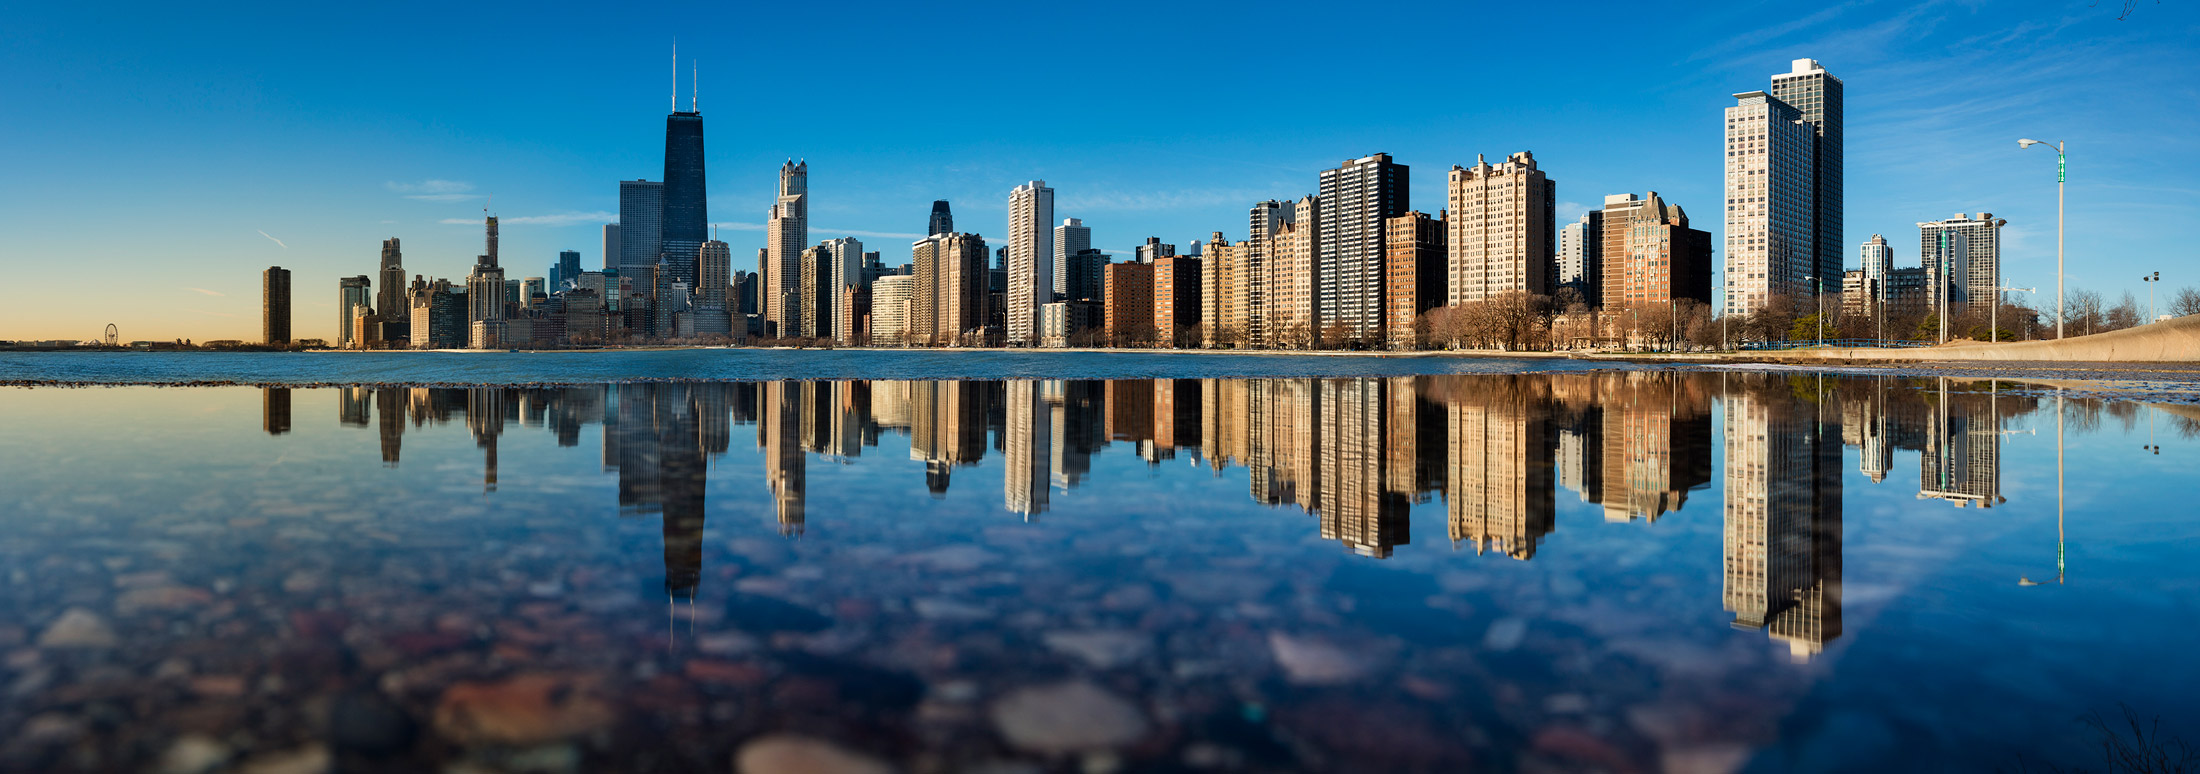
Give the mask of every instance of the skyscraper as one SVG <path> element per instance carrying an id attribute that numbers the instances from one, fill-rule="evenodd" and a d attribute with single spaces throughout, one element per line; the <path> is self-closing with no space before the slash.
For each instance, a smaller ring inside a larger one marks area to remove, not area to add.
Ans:
<path id="1" fill-rule="evenodd" d="M 1601 290 L 1596 283 L 1601 274 L 1602 214 L 1601 210 L 1592 210 L 1583 214 L 1579 221 L 1566 225 L 1560 229 L 1556 274 L 1553 279 L 1555 294 L 1557 288 L 1572 287 L 1580 293 L 1584 302 L 1592 306 L 1601 304 Z"/>
<path id="2" fill-rule="evenodd" d="M 338 335 L 335 344 L 341 348 L 349 348 L 353 346 L 353 319 L 358 310 L 371 308 L 371 278 L 365 275 L 340 278 L 339 321 Z"/>
<path id="3" fill-rule="evenodd" d="M 1075 300 L 1072 287 L 1074 283 L 1070 268 L 1070 256 L 1091 248 L 1091 229 L 1082 224 L 1081 218 L 1066 218 L 1054 230 L 1053 259 L 1054 295 Z"/>
<path id="4" fill-rule="evenodd" d="M 1441 213 L 1435 219 L 1416 210 L 1386 221 L 1386 342 L 1392 349 L 1412 349 L 1418 344 L 1418 316 L 1430 309 L 1444 305 L 1447 295 L 1445 278 L 1447 266 L 1446 217 Z"/>
<path id="5" fill-rule="evenodd" d="M 1846 244 L 1843 234 L 1844 214 L 1843 176 L 1844 83 L 1832 76 L 1815 59 L 1799 59 L 1791 61 L 1791 73 L 1772 75 L 1769 95 L 1796 109 L 1801 121 L 1811 127 L 1813 136 L 1812 177 L 1813 245 L 1816 258 L 1816 277 L 1838 278 L 1842 270 L 1842 257 Z"/>
<path id="6" fill-rule="evenodd" d="M 1978 300 L 1990 304 L 2002 294 L 1992 289 L 2001 286 L 1999 229 L 2008 221 L 1994 218 L 1991 213 L 1980 212 L 1974 216 L 1958 213 L 1948 219 L 1919 223 L 1921 256 L 1927 259 L 1926 271 L 1936 277 L 1944 268 L 1933 264 L 1930 258 L 1943 255 L 1945 245 L 1962 245 L 1962 256 L 1947 255 L 1944 263 L 1962 270 L 1951 274 L 1947 282 L 1952 300 Z"/>
<path id="7" fill-rule="evenodd" d="M 555 293 L 563 290 L 577 280 L 581 272 L 580 263 L 580 252 L 571 250 L 560 251 L 556 272 L 551 277 L 552 281 L 549 291 Z"/>
<path id="8" fill-rule="evenodd" d="M 496 216 L 485 216 L 485 253 L 477 257 L 477 263 L 467 280 L 468 324 L 468 346 L 477 349 L 504 346 L 504 323 L 507 304 L 506 280 L 497 259 L 498 239 L 498 225 Z"/>
<path id="9" fill-rule="evenodd" d="M 1269 256 L 1265 253 L 1270 237 L 1283 223 L 1297 220 L 1295 203 L 1266 200 L 1253 205 L 1249 212 L 1248 236 L 1238 260 L 1241 267 L 1240 279 L 1245 285 L 1245 338 L 1256 346 L 1267 346 L 1269 342 L 1267 320 L 1273 300 L 1267 295 L 1271 285 Z"/>
<path id="10" fill-rule="evenodd" d="M 779 172 L 775 202 L 768 211 L 764 265 L 760 269 L 761 286 L 759 295 L 760 313 L 765 321 L 767 335 L 796 336 L 801 320 L 799 289 L 800 281 L 800 255 L 807 243 L 807 165 L 788 159 Z"/>
<path id="11" fill-rule="evenodd" d="M 928 225 L 927 235 L 951 233 L 954 229 L 949 200 L 937 200 L 933 203 Z"/>
<path id="12" fill-rule="evenodd" d="M 1736 93 L 1737 105 L 1726 109 L 1727 287 L 1725 310 L 1729 315 L 1761 310 L 1775 296 L 1807 296 L 1826 284 L 1838 289 L 1843 252 L 1843 84 L 1811 59 L 1796 59 L 1790 73 L 1773 75 L 1770 90 Z"/>
<path id="13" fill-rule="evenodd" d="M 1152 264 L 1164 257 L 1177 254 L 1174 244 L 1163 242 L 1157 237 L 1148 237 L 1136 250 L 1135 260 L 1139 263 Z"/>
<path id="14" fill-rule="evenodd" d="M 1371 340 L 1382 336 L 1384 308 L 1385 220 L 1405 214 L 1410 208 L 1409 166 L 1394 163 L 1389 154 L 1379 153 L 1345 162 L 1338 168 L 1321 171 L 1319 180 L 1322 215 L 1318 223 L 1319 275 L 1316 279 L 1318 335 L 1336 329 L 1349 339 Z"/>
<path id="15" fill-rule="evenodd" d="M 291 341 L 290 311 L 291 272 L 278 266 L 272 266 L 263 272 L 263 342 L 272 345 L 286 345 Z"/>
<path id="16" fill-rule="evenodd" d="M 409 302 L 407 298 L 407 275 L 403 267 L 399 239 L 392 237 L 382 242 L 378 279 L 381 284 L 375 304 L 376 310 L 381 319 L 381 340 L 388 342 L 403 342 L 409 339 Z"/>
<path id="17" fill-rule="evenodd" d="M 1809 293 L 1813 285 L 1806 277 L 1817 276 L 1814 131 L 1793 107 L 1759 90 L 1735 95 L 1738 104 L 1726 109 L 1726 247 L 1724 315 L 1748 314 L 1763 308 L 1776 296 L 1800 296 Z"/>
<path id="18" fill-rule="evenodd" d="M 664 263 L 668 264 L 672 280 L 694 286 L 697 278 L 697 263 L 701 244 L 709 238 L 705 180 L 704 127 L 697 98 L 691 97 L 690 111 L 668 114 L 666 125 L 663 180 L 662 250 Z"/>
<path id="19" fill-rule="evenodd" d="M 698 334 L 726 334 L 736 332 L 732 322 L 734 302 L 728 296 L 732 280 L 730 246 L 725 242 L 713 239 L 703 243 L 698 253 L 698 279 L 695 288 L 695 326 Z"/>
<path id="20" fill-rule="evenodd" d="M 1008 286 L 1006 292 L 1006 341 L 1012 345 L 1035 346 L 1038 342 L 1038 306 L 1050 301 L 1054 286 L 1053 267 L 1054 235 L 1049 226 L 1053 221 L 1054 190 L 1046 186 L 1045 182 L 1035 180 L 1014 189 L 1011 196 L 1008 241 Z"/>
<path id="21" fill-rule="evenodd" d="M 622 251 L 621 240 L 621 224 L 615 222 L 602 225 L 602 255 L 604 269 L 614 271 L 618 269 Z M 624 209 L 622 198 L 622 210 Z"/>
<path id="22" fill-rule="evenodd" d="M 1711 247 L 1709 233 L 1689 227 L 1686 213 L 1677 205 L 1668 205 L 1654 190 L 1642 198 L 1627 194 L 1606 196 L 1602 213 L 1603 239 L 1599 285 L 1603 305 L 1614 310 L 1651 305 L 1664 306 L 1682 298 L 1709 304 Z"/>
<path id="23" fill-rule="evenodd" d="M 663 237 L 664 183 L 644 180 L 622 181 L 620 185 L 620 220 L 616 234 L 618 252 L 615 267 L 621 276 L 635 277 L 637 281 L 646 276 L 647 268 L 658 263 Z M 612 259 L 607 252 L 607 263 Z"/>
<path id="24" fill-rule="evenodd" d="M 1537 166 L 1530 152 L 1522 151 L 1493 166 L 1480 157 L 1473 168 L 1452 167 L 1449 178 L 1448 247 L 1449 304 L 1460 304 L 1485 300 L 1508 293 L 1547 295 L 1553 291 L 1552 268 L 1557 252 L 1555 213 L 1555 184 Z"/>
<path id="25" fill-rule="evenodd" d="M 1322 200 L 1312 195 L 1290 203 L 1296 219 L 1271 224 L 1262 248 L 1266 282 L 1262 347 L 1304 348 L 1318 342 L 1321 332 L 1316 323 L 1322 316 L 1321 299 L 1318 292 L 1321 282 L 1321 244 Z"/>

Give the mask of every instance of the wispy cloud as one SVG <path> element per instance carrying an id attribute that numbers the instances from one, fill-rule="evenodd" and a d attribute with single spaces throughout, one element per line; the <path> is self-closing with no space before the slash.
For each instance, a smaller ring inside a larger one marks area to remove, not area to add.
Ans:
<path id="1" fill-rule="evenodd" d="M 263 230 L 255 230 L 261 235 L 272 241 L 287 250 L 287 244 L 269 234 Z"/>
<path id="2" fill-rule="evenodd" d="M 202 315 L 229 318 L 238 317 L 233 313 L 218 312 L 195 309 L 184 309 L 184 311 Z"/>
<path id="3" fill-rule="evenodd" d="M 193 287 L 185 287 L 183 289 L 209 296 L 217 296 L 215 297 L 225 296 L 225 294 L 220 292 L 203 288 Z"/>
<path id="4" fill-rule="evenodd" d="M 718 222 L 709 224 L 709 225 L 715 228 L 739 231 L 760 231 L 766 229 L 766 224 L 760 223 L 738 222 Z"/>
<path id="5" fill-rule="evenodd" d="M 544 215 L 507 217 L 499 217 L 499 225 L 541 225 L 553 227 L 608 223 L 618 221 L 617 213 L 599 210 L 586 212 L 574 211 Z M 439 223 L 451 225 L 480 225 L 482 220 L 475 218 L 444 218 Z"/>
<path id="6" fill-rule="evenodd" d="M 1144 211 L 1186 209 L 1234 204 L 1250 205 L 1255 202 L 1274 197 L 1274 193 L 1247 189 L 1207 189 L 1175 191 L 1109 191 L 1105 190 L 1073 194 L 1057 199 L 1056 213 L 1080 211 Z"/>
<path id="7" fill-rule="evenodd" d="M 431 179 L 416 183 L 385 182 L 385 187 L 391 191 L 405 195 L 405 198 L 424 201 L 447 202 L 479 199 L 482 195 L 470 193 L 474 188 L 472 184 L 461 181 Z"/>

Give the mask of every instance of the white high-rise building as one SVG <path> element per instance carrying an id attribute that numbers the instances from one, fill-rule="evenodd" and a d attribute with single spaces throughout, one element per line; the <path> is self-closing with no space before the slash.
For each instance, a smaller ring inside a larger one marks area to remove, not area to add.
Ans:
<path id="1" fill-rule="evenodd" d="M 1054 230 L 1053 261 L 1053 291 L 1055 295 L 1067 297 L 1071 291 L 1071 279 L 1070 257 L 1081 251 L 1091 248 L 1091 229 L 1083 225 L 1081 219 L 1067 217 Z"/>
<path id="2" fill-rule="evenodd" d="M 1951 301 L 1990 301 L 2002 295 L 1992 289 L 2002 285 L 1999 269 L 2000 257 L 1999 229 L 2007 222 L 1981 211 L 1974 217 L 1960 212 L 1945 220 L 1917 223 L 1920 233 L 1920 255 L 1928 274 L 1934 276 L 1936 292 L 1944 284 L 1936 281 L 1943 262 L 1953 267 L 1946 283 Z M 1944 257 L 1945 261 L 1936 261 L 1935 257 Z"/>
<path id="3" fill-rule="evenodd" d="M 906 273 L 880 276 L 873 283 L 872 292 L 871 343 L 875 346 L 900 344 L 905 342 L 909 327 L 909 308 L 918 277 Z"/>
<path id="4" fill-rule="evenodd" d="M 1755 313 L 1776 296 L 1802 296 L 1811 293 L 1817 273 L 1814 176 L 1815 133 L 1796 109 L 1761 91 L 1736 94 L 1737 105 L 1725 109 L 1727 154 L 1725 174 L 1726 228 L 1724 315 Z M 1838 290 L 1838 276 L 1827 279 Z"/>
<path id="5" fill-rule="evenodd" d="M 1594 305 L 1599 303 L 1597 280 L 1600 274 L 1602 235 L 1602 210 L 1587 211 L 1578 221 L 1563 226 L 1560 230 L 1553 283 L 1555 287 L 1574 287 L 1582 293 L 1584 302 Z"/>
<path id="6" fill-rule="evenodd" d="M 1036 180 L 1013 189 L 1011 197 L 1008 242 L 1007 288 L 1005 293 L 1006 339 L 1010 345 L 1035 346 L 1038 342 L 1038 314 L 1040 305 L 1050 302 L 1054 286 L 1054 233 L 1049 227 L 1054 221 L 1054 190 Z"/>

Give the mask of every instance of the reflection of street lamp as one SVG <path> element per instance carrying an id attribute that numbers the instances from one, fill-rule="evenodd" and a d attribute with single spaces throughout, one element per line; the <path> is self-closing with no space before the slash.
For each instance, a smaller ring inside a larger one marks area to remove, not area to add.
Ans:
<path id="1" fill-rule="evenodd" d="M 1815 281 L 1814 292 L 1817 302 L 1817 311 L 1816 318 L 1818 330 L 1817 337 L 1819 346 L 1824 346 L 1824 315 L 1823 292 L 1823 278 L 1816 276 L 1807 276 L 1803 279 Z"/>
<path id="2" fill-rule="evenodd" d="M 2057 339 L 2064 338 L 2063 319 L 2065 315 L 2064 298 L 2064 192 L 2066 173 L 2066 143 L 2060 142 L 2051 143 L 2029 139 L 2020 139 L 2020 149 L 2028 148 L 2034 145 L 2046 145 L 2055 149 L 2058 155 L 2058 223 L 2057 266 Z"/>
<path id="3" fill-rule="evenodd" d="M 2057 555 L 2057 570 L 2054 582 L 2059 585 L 2064 584 L 2065 572 L 2065 558 L 2064 545 L 2065 541 L 2064 518 L 2065 495 L 2064 482 L 2064 403 L 2062 390 L 2058 387 L 2056 416 L 2057 422 L 2057 484 L 2058 492 L 2057 515 L 2058 536 Z M 2020 576 L 2019 586 L 2037 586 L 2045 583 L 2032 581 L 2028 577 Z"/>

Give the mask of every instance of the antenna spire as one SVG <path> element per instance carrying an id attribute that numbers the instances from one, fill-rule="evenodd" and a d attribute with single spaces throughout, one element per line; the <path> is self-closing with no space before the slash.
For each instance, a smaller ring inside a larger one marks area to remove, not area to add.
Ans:
<path id="1" fill-rule="evenodd" d="M 673 87 L 670 96 L 670 107 L 673 112 L 677 112 L 677 43 L 675 38 L 672 49 L 672 74 L 673 78 L 672 83 Z"/>
<path id="2" fill-rule="evenodd" d="M 697 61 L 692 61 L 691 65 L 694 69 L 691 75 L 691 88 L 693 91 L 691 94 L 691 112 L 699 113 L 699 60 Z"/>

